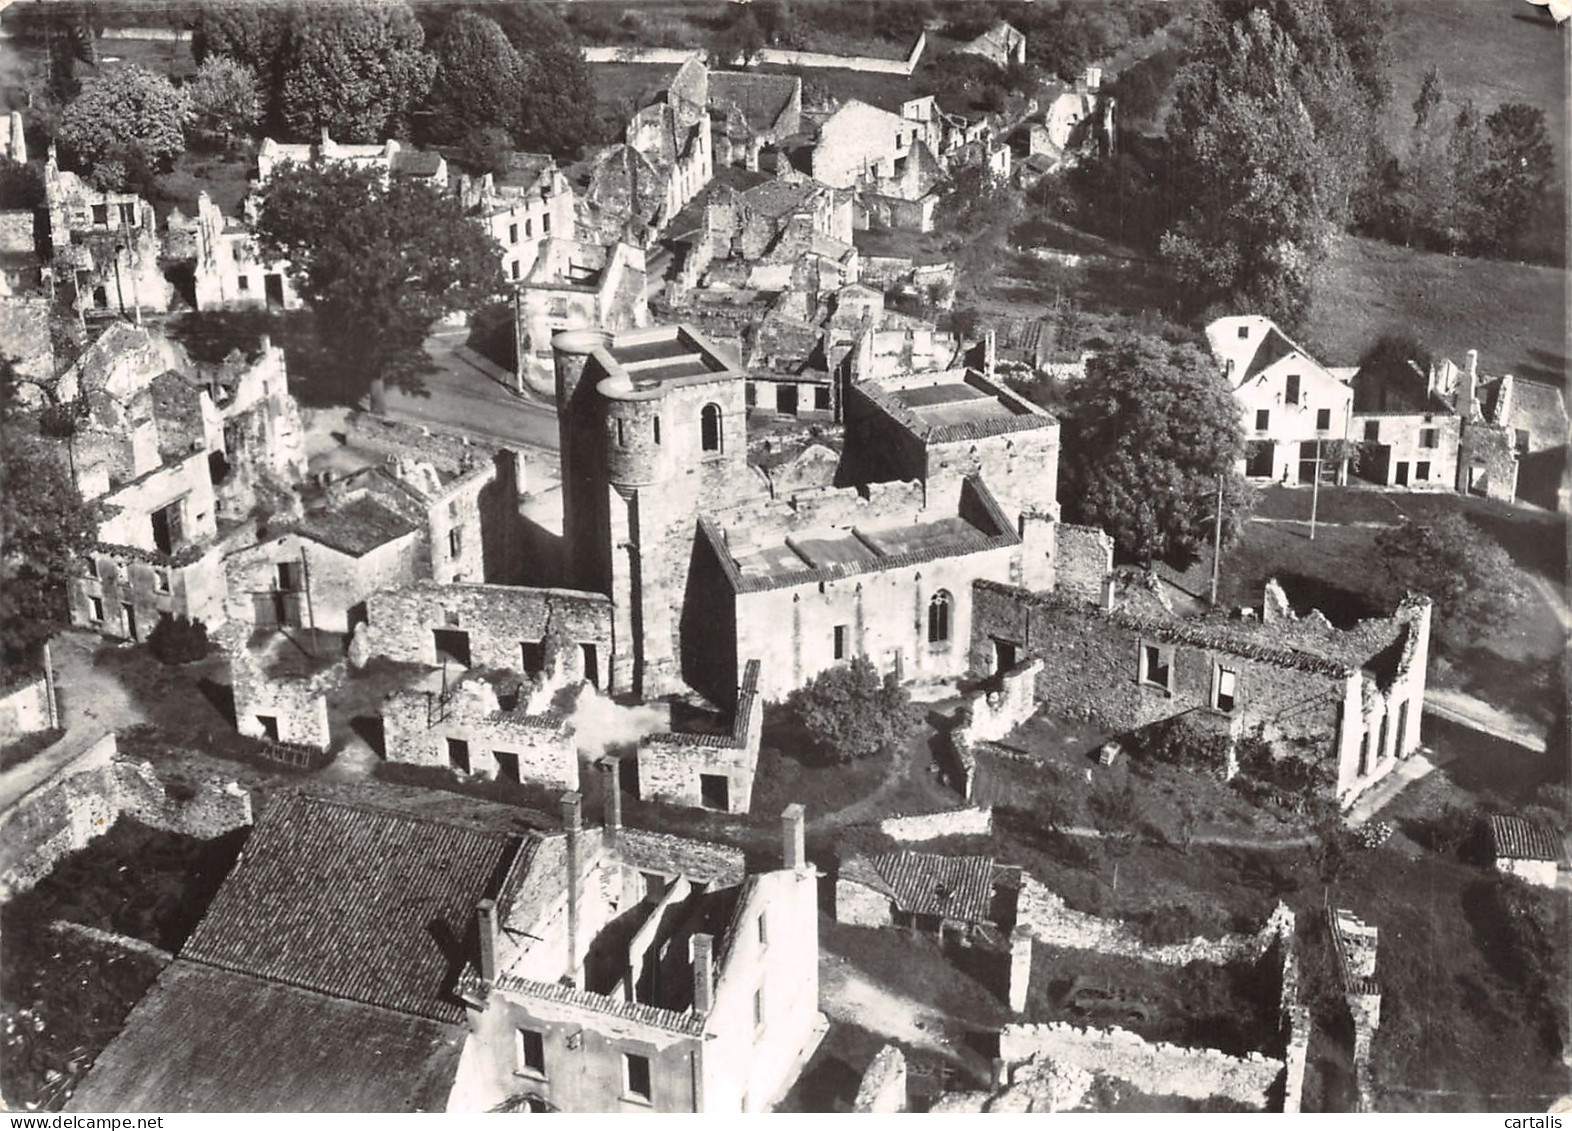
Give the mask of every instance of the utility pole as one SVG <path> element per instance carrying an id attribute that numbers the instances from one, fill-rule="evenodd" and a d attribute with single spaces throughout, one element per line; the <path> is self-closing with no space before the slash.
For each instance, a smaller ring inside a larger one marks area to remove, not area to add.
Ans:
<path id="1" fill-rule="evenodd" d="M 1219 474 L 1217 482 L 1216 502 L 1214 516 L 1214 557 L 1212 568 L 1210 595 L 1210 603 L 1213 608 L 1217 607 L 1220 570 L 1220 553 L 1223 492 L 1223 476 Z"/>
<path id="2" fill-rule="evenodd" d="M 1318 438 L 1316 442 L 1316 456 L 1314 464 L 1314 477 L 1313 482 L 1312 505 L 1309 528 L 1309 539 L 1314 540 L 1315 536 L 1318 502 L 1319 485 L 1322 472 L 1322 441 Z"/>

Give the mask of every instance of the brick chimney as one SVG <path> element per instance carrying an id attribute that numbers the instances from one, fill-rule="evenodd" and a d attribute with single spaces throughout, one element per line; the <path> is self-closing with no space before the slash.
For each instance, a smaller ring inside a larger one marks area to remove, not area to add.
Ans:
<path id="1" fill-rule="evenodd" d="M 498 928 L 496 902 L 490 898 L 479 901 L 476 907 L 476 915 L 479 943 L 479 968 L 482 979 L 489 985 L 495 982 L 497 967 Z"/>
<path id="2" fill-rule="evenodd" d="M 1477 403 L 1478 363 L 1478 350 L 1470 349 L 1466 355 L 1466 364 L 1462 380 L 1457 407 L 1459 414 L 1471 417 L 1475 411 Z"/>
<path id="3" fill-rule="evenodd" d="M 600 771 L 603 794 L 603 813 L 604 835 L 608 843 L 614 842 L 622 824 L 619 773 L 621 760 L 611 755 L 599 760 L 597 764 Z"/>
<path id="4" fill-rule="evenodd" d="M 564 793 L 561 802 L 562 819 L 567 841 L 567 954 L 566 971 L 576 987 L 580 981 L 580 967 L 578 959 L 579 909 L 582 842 L 582 797 L 576 790 Z"/>
<path id="5" fill-rule="evenodd" d="M 805 813 L 804 806 L 798 802 L 787 806 L 782 814 L 783 858 L 783 867 L 798 872 L 807 865 L 805 850 Z"/>
<path id="6" fill-rule="evenodd" d="M 713 936 L 703 933 L 696 933 L 691 939 L 693 990 L 693 1011 L 698 1014 L 707 1014 L 713 1008 Z"/>

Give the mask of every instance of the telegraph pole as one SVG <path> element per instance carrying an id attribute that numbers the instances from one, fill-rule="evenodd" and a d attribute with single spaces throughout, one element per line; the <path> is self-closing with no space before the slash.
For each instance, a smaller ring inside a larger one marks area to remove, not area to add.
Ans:
<path id="1" fill-rule="evenodd" d="M 1218 475 L 1214 516 L 1214 555 L 1210 591 L 1210 603 L 1213 608 L 1217 606 L 1220 570 L 1220 546 L 1221 542 L 1223 489 L 1223 475 Z"/>
<path id="2" fill-rule="evenodd" d="M 1316 456 L 1314 464 L 1314 477 L 1313 482 L 1312 505 L 1309 528 L 1309 539 L 1314 540 L 1315 536 L 1318 502 L 1319 485 L 1322 472 L 1322 441 L 1318 438 L 1316 442 Z"/>

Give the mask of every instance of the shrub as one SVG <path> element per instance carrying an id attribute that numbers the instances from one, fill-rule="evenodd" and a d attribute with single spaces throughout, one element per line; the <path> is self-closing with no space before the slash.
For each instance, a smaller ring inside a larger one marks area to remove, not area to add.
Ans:
<path id="1" fill-rule="evenodd" d="M 204 658 L 209 650 L 209 641 L 206 625 L 202 622 L 182 616 L 162 619 L 148 636 L 148 645 L 154 655 L 163 663 L 172 665 L 192 662 Z"/>
<path id="2" fill-rule="evenodd" d="M 826 669 L 789 697 L 787 705 L 807 733 L 816 753 L 825 761 L 845 762 L 882 753 L 904 744 L 916 722 L 906 690 L 893 680 L 882 680 L 867 657 L 856 657 L 850 664 Z"/>

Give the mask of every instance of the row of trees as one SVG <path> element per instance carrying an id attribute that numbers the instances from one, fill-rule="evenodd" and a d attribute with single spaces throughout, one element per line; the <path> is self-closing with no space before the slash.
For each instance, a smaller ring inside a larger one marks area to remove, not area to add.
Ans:
<path id="1" fill-rule="evenodd" d="M 192 47 L 200 64 L 195 77 L 177 87 L 166 76 L 132 65 L 75 84 L 69 77 L 76 61 L 90 57 L 91 34 L 64 16 L 33 31 L 71 49 L 51 50 L 52 88 L 64 96 L 57 138 L 102 185 L 120 187 L 166 167 L 192 141 L 226 146 L 261 128 L 286 138 L 313 140 L 324 128 L 337 140 L 362 143 L 411 134 L 429 142 L 466 145 L 480 164 L 496 165 L 499 154 L 517 147 L 571 157 L 603 133 L 581 54 L 568 28 L 544 5 L 493 4 L 457 9 L 430 5 L 431 50 L 427 49 L 428 30 L 405 4 L 365 0 L 263 4 L 241 0 L 214 0 L 198 10 Z"/>
<path id="2" fill-rule="evenodd" d="M 1554 151 L 1543 110 L 1520 103 L 1504 103 L 1484 119 L 1470 100 L 1451 111 L 1440 70 L 1432 65 L 1413 104 L 1414 119 L 1404 157 L 1387 156 L 1381 168 L 1380 187 L 1362 227 L 1373 234 L 1410 246 L 1477 255 L 1539 256 L 1524 242 L 1536 223 L 1557 206 L 1550 193 L 1554 177 Z"/>

